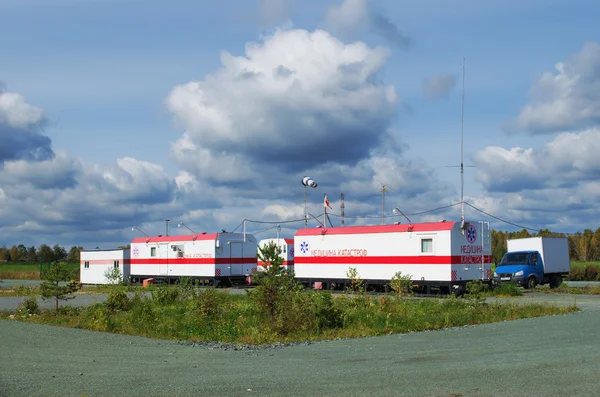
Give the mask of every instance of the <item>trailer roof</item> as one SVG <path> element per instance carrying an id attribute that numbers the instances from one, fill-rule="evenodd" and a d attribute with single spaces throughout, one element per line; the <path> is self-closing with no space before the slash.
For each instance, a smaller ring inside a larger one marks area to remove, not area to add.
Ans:
<path id="1" fill-rule="evenodd" d="M 443 222 L 418 223 L 410 224 L 386 225 L 358 226 L 351 226 L 328 228 L 307 228 L 299 229 L 295 235 L 296 236 L 320 235 L 324 232 L 329 235 L 336 234 L 360 234 L 400 232 L 410 232 L 447 231 L 452 229 L 456 222 L 450 222 L 447 221 Z"/>
<path id="2" fill-rule="evenodd" d="M 134 239 L 131 243 L 146 243 L 169 242 L 179 242 L 199 240 L 216 240 L 218 233 L 214 233 L 208 234 L 204 233 L 202 234 L 191 235 L 175 236 L 163 236 L 139 237 Z"/>

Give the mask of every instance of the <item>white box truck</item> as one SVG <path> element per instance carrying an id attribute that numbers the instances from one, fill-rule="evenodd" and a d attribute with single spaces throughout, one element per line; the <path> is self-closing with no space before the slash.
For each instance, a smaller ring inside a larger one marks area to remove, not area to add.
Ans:
<path id="1" fill-rule="evenodd" d="M 560 237 L 532 237 L 528 238 L 512 239 L 507 240 L 507 251 L 494 272 L 493 283 L 498 284 L 509 282 L 516 283 L 526 288 L 533 288 L 538 284 L 550 284 L 552 289 L 561 285 L 562 279 L 570 272 L 570 264 L 568 239 Z"/>

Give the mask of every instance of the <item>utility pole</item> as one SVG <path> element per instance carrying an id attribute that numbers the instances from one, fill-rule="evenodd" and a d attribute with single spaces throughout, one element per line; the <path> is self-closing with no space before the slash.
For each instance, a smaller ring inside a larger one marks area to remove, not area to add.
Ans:
<path id="1" fill-rule="evenodd" d="M 168 232 L 169 234 L 168 226 L 170 219 L 167 219 L 165 220 L 166 224 L 166 236 L 170 236 L 169 235 Z"/>

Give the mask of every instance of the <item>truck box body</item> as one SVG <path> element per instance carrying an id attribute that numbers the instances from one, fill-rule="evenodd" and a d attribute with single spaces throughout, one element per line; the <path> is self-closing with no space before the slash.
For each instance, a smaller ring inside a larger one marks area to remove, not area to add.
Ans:
<path id="1" fill-rule="evenodd" d="M 324 228 L 307 228 L 298 230 L 294 238 L 294 249 L 295 255 L 294 266 L 295 274 L 298 279 L 319 280 L 339 280 L 348 279 L 347 272 L 351 266 L 356 268 L 360 278 L 364 280 L 389 281 L 398 270 L 404 275 L 411 275 L 413 282 L 436 282 L 450 284 L 462 284 L 474 279 L 491 280 L 492 276 L 489 227 L 486 223 L 482 240 L 481 224 L 470 223 L 463 232 L 460 222 L 444 222 Z"/>
<path id="2" fill-rule="evenodd" d="M 530 237 L 532 238 L 511 239 L 507 240 L 507 252 L 532 251 L 536 251 L 540 253 L 543 262 L 545 274 L 554 273 L 568 273 L 570 270 L 570 262 L 568 244 L 567 238 L 551 237 Z"/>
<path id="3" fill-rule="evenodd" d="M 263 247 L 273 242 L 282 250 L 280 255 L 283 260 L 283 267 L 288 269 L 293 270 L 294 262 L 294 239 L 284 238 L 271 238 L 265 239 L 259 241 L 258 247 Z M 258 270 L 264 270 L 263 264 L 264 263 L 257 258 Z"/>
<path id="4" fill-rule="evenodd" d="M 112 272 L 115 268 L 119 269 L 122 280 L 127 280 L 130 274 L 130 249 L 127 248 L 123 249 L 97 250 L 83 250 L 80 254 L 80 284 L 107 284 L 116 282 L 106 279 L 106 271 Z"/>
<path id="5" fill-rule="evenodd" d="M 135 279 L 150 277 L 183 277 L 210 278 L 246 276 L 256 272 L 257 263 L 256 258 L 257 242 L 252 234 L 245 234 L 245 243 L 243 233 L 221 233 L 207 234 L 203 233 L 198 235 L 145 237 L 134 239 L 131 245 L 131 277 Z"/>

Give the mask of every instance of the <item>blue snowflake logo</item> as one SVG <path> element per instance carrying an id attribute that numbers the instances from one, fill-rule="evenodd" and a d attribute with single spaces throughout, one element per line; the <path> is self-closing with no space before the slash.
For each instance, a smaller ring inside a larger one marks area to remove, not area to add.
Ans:
<path id="1" fill-rule="evenodd" d="M 139 253 L 139 249 L 138 247 L 134 247 L 133 251 L 133 255 L 134 257 L 138 257 Z"/>
<path id="2" fill-rule="evenodd" d="M 474 243 L 476 240 L 476 235 L 477 235 L 475 227 L 472 225 L 470 225 L 467 231 L 466 236 L 467 239 L 469 243 Z"/>
<path id="3" fill-rule="evenodd" d="M 300 250 L 305 254 L 308 252 L 309 248 L 309 247 L 308 243 L 304 242 L 302 242 L 300 246 Z"/>

